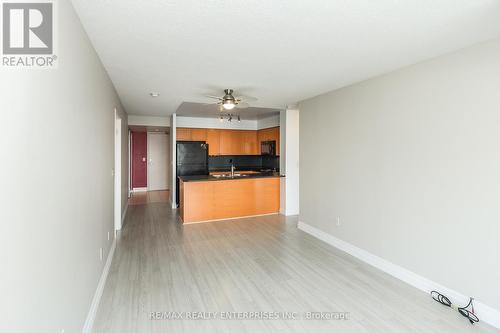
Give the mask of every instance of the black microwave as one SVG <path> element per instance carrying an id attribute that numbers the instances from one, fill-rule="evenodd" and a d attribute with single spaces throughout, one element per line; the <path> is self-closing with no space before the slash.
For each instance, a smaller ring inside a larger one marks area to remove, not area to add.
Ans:
<path id="1" fill-rule="evenodd" d="M 261 144 L 261 155 L 276 155 L 276 141 L 262 141 Z"/>

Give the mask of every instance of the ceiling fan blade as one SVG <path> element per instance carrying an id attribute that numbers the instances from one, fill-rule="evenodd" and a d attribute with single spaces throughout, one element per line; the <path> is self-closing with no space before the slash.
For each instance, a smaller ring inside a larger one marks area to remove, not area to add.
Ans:
<path id="1" fill-rule="evenodd" d="M 223 100 L 224 99 L 218 96 L 208 95 L 204 95 L 204 97 L 215 99 L 219 100 Z"/>
<path id="2" fill-rule="evenodd" d="M 247 103 L 245 102 L 239 102 L 235 107 L 239 109 L 249 108 L 247 107 L 251 106 Z"/>
<path id="3" fill-rule="evenodd" d="M 239 97 L 235 97 L 235 99 L 243 102 L 253 102 L 257 101 L 257 98 L 250 96 L 237 96 Z"/>

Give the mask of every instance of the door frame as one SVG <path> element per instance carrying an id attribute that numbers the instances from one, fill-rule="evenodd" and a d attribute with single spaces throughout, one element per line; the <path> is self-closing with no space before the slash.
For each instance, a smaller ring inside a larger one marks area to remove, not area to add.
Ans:
<path id="1" fill-rule="evenodd" d="M 114 225 L 115 231 L 121 230 L 122 226 L 121 198 L 122 178 L 122 146 L 122 120 L 115 107 L 114 112 L 115 121 L 114 124 Z"/>
<path id="2" fill-rule="evenodd" d="M 166 171 L 167 181 L 166 188 L 162 189 L 158 189 L 161 191 L 169 190 L 169 184 L 168 180 L 169 172 L 169 134 L 163 131 L 157 131 L 159 132 L 153 131 L 148 131 L 147 134 L 147 143 L 148 141 L 147 150 L 147 180 L 148 178 L 147 187 L 147 191 L 155 191 L 155 190 L 151 188 L 151 179 L 150 175 L 151 170 L 150 165 L 151 167 L 151 147 L 150 140 L 151 136 L 156 135 L 165 135 L 167 140 L 166 144 L 167 154 L 167 161 L 165 161 L 166 165 L 166 167 L 165 165 Z"/>

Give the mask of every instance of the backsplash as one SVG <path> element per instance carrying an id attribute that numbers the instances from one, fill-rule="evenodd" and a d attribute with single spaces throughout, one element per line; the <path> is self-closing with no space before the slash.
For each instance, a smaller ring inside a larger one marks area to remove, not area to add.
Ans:
<path id="1" fill-rule="evenodd" d="M 260 157 L 262 158 L 262 169 L 276 169 L 276 171 L 279 171 L 280 164 L 279 163 L 279 156 L 275 156 L 265 155 Z"/>
<path id="2" fill-rule="evenodd" d="M 263 155 L 265 156 L 255 155 L 236 155 L 234 156 L 209 156 L 208 163 L 209 171 L 223 171 L 230 170 L 231 164 L 234 164 L 237 170 L 250 170 L 273 169 L 279 170 L 279 156 L 271 156 Z"/>

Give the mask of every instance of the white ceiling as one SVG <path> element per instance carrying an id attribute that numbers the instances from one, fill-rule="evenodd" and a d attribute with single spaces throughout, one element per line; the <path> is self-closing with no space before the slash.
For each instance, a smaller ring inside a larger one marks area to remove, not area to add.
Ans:
<path id="1" fill-rule="evenodd" d="M 260 99 L 251 106 L 277 108 L 384 73 L 483 41 L 500 36 L 500 0 L 494 0 L 219 0 L 73 0 L 76 9 L 129 114 L 156 115 L 167 115 L 175 112 L 182 102 L 206 102 L 204 94 L 222 95 L 222 88 L 236 89 L 235 95 L 246 94 Z M 152 98 L 148 95 L 152 91 L 160 91 L 161 97 Z"/>
<path id="2" fill-rule="evenodd" d="M 198 103 L 188 102 L 183 102 L 179 107 L 176 112 L 178 116 L 197 117 L 203 117 L 216 118 L 223 114 L 230 113 L 236 115 L 240 115 L 242 119 L 249 120 L 257 120 L 267 118 L 273 116 L 279 115 L 279 109 L 263 108 L 255 107 L 251 107 L 244 109 L 235 109 L 228 111 L 220 111 L 220 107 L 218 105 Z"/>

